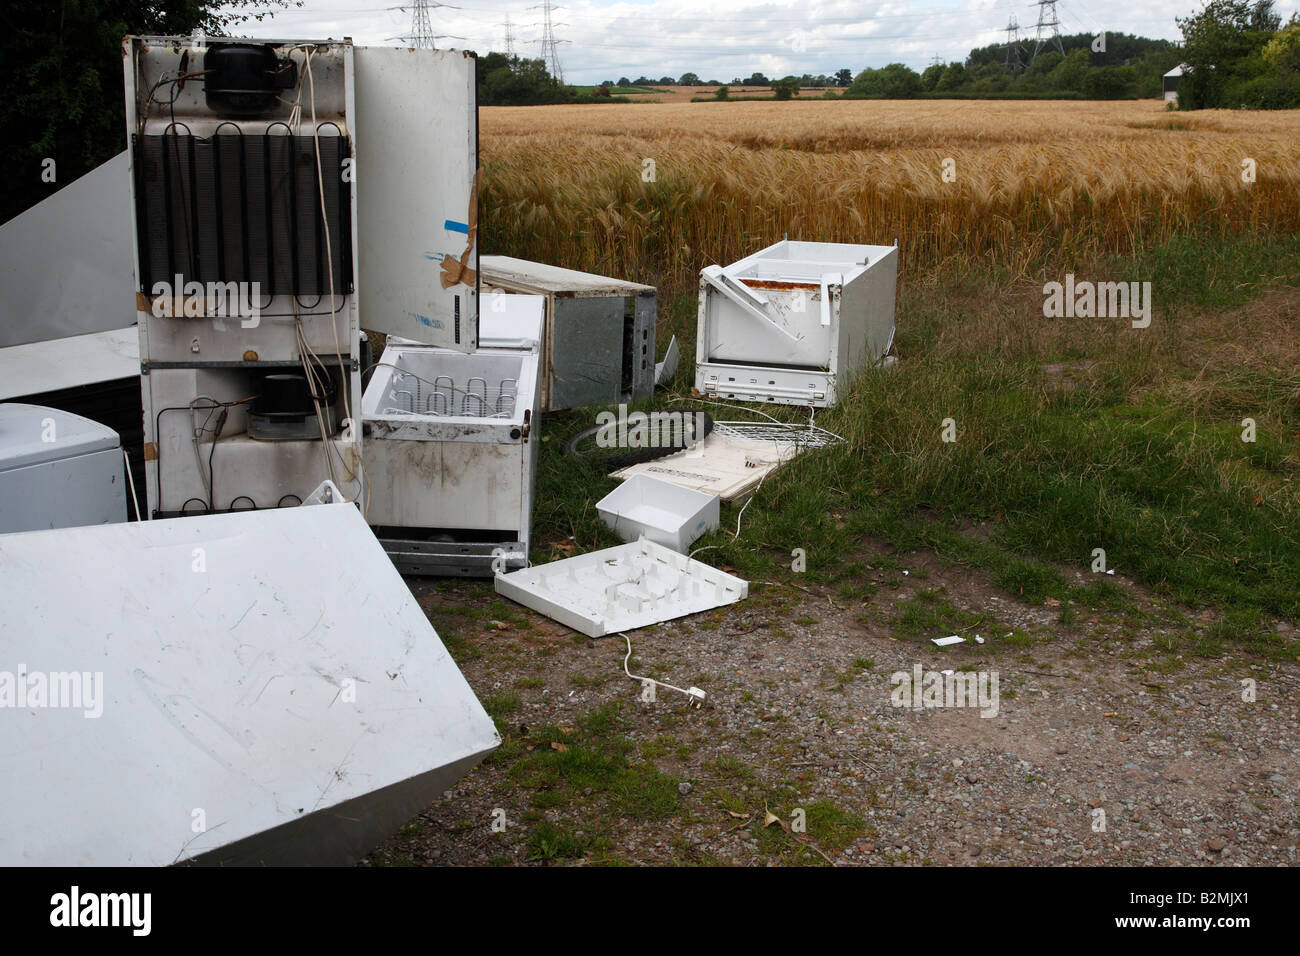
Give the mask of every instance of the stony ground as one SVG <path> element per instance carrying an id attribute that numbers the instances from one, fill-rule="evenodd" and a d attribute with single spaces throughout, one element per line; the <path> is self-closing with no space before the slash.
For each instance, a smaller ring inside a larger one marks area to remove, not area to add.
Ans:
<path id="1" fill-rule="evenodd" d="M 652 704 L 623 672 L 624 640 L 616 636 L 593 641 L 493 595 L 489 583 L 413 581 L 411 587 L 503 734 L 503 747 L 368 858 L 367 864 L 873 864 L 1292 865 L 1300 861 L 1300 659 L 1291 622 L 1276 622 L 1286 652 L 1263 658 L 1229 645 L 1198 645 L 1194 635 L 1215 617 L 1163 606 L 1119 576 L 1106 578 L 1130 601 L 1121 610 L 1030 605 L 993 589 L 978 574 L 923 553 L 886 554 L 865 555 L 871 577 L 850 602 L 841 591 L 789 584 L 753 585 L 745 603 L 633 633 L 632 672 L 708 692 L 703 708 L 662 687 Z M 921 670 L 997 673 L 997 713 L 985 718 L 978 708 L 893 706 L 891 674 Z M 969 641 L 941 650 L 929 639 L 955 633 Z"/>

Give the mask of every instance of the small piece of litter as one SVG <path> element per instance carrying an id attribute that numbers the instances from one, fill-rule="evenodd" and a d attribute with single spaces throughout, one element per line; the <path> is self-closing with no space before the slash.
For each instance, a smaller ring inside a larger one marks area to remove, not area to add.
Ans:
<path id="1" fill-rule="evenodd" d="M 938 646 L 942 647 L 965 642 L 966 638 L 955 635 L 952 635 L 947 637 L 932 639 L 932 642 Z"/>
<path id="2" fill-rule="evenodd" d="M 1106 571 L 1106 574 L 1110 575 L 1114 575 L 1115 573 L 1114 569 L 1110 569 Z"/>
<path id="3" fill-rule="evenodd" d="M 908 576 L 909 574 L 910 573 L 906 570 L 903 570 L 902 572 L 904 576 Z"/>
<path id="4" fill-rule="evenodd" d="M 976 643 L 981 645 L 985 643 L 983 638 L 978 635 L 976 635 L 975 639 Z"/>
<path id="5" fill-rule="evenodd" d="M 953 676 L 955 673 L 955 671 L 951 669 L 946 669 L 940 672 L 946 676 Z"/>

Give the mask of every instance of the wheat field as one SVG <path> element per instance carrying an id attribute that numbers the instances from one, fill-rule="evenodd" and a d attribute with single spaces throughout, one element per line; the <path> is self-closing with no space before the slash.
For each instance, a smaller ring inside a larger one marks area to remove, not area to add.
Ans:
<path id="1" fill-rule="evenodd" d="M 785 235 L 806 240 L 900 244 L 903 269 L 911 272 L 988 259 L 1015 275 L 1131 252 L 1181 233 L 1233 234 L 1300 230 L 1300 112 L 1168 112 L 1160 102 L 982 101 L 810 101 L 485 108 L 480 111 L 484 249 L 652 282 L 673 290 L 688 288 L 700 266 L 740 258 Z"/>

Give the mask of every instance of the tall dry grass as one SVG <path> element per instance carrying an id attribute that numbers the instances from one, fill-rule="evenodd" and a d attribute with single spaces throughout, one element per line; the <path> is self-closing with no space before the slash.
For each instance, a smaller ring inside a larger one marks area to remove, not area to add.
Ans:
<path id="1" fill-rule="evenodd" d="M 1045 265 L 1066 267 L 1194 231 L 1224 234 L 1300 229 L 1300 113 L 1168 113 L 1156 102 L 800 102 L 486 108 L 481 111 L 484 249 L 657 283 L 670 291 L 690 287 L 700 266 L 737 259 L 787 234 L 798 239 L 900 244 L 904 271 L 912 275 L 982 258 L 1020 275 Z M 1243 183 L 1241 162 L 1255 160 L 1257 181 Z M 655 181 L 642 180 L 643 160 L 655 161 Z M 954 161 L 956 182 L 943 181 L 943 162 Z"/>

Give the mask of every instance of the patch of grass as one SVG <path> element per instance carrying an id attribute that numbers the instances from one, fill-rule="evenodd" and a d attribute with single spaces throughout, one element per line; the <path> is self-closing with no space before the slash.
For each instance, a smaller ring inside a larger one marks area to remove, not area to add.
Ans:
<path id="1" fill-rule="evenodd" d="M 969 630 L 973 633 L 976 628 L 989 626 L 993 621 L 988 614 L 967 612 L 959 609 L 935 589 L 921 589 L 897 603 L 899 610 L 891 622 L 894 634 L 901 638 L 916 640 L 940 637 Z"/>
<path id="2" fill-rule="evenodd" d="M 845 810 L 829 800 L 818 800 L 807 804 L 804 808 L 806 813 L 807 836 L 823 847 L 842 851 L 851 843 L 863 835 L 865 824 L 861 817 Z"/>
<path id="3" fill-rule="evenodd" d="M 818 423 L 847 438 L 846 445 L 806 453 L 768 477 L 745 510 L 739 539 L 721 529 L 699 543 L 717 546 L 701 557 L 753 581 L 830 585 L 845 601 L 871 599 L 881 578 L 904 568 L 897 553 L 922 548 L 987 574 L 1001 591 L 1030 603 L 1060 600 L 1062 624 L 1077 621 L 1078 607 L 1137 618 L 1139 605 L 1110 580 L 1074 584 L 1073 570 L 1088 574 L 1093 548 L 1105 548 L 1109 564 L 1165 601 L 1287 620 L 1300 618 L 1300 482 L 1288 481 L 1300 463 L 1300 377 L 1293 367 L 1297 332 L 1287 320 L 1300 280 L 1300 238 L 1288 229 L 1229 235 L 1191 224 L 1162 242 L 1068 266 L 1088 278 L 1151 281 L 1157 298 L 1153 323 L 1144 330 L 1116 320 L 1043 320 L 1041 283 L 1058 272 L 998 261 L 950 269 L 940 278 L 915 278 L 903 287 L 896 349 L 903 359 L 889 374 L 862 375 L 837 406 L 818 413 Z M 615 484 L 597 469 L 558 455 L 557 442 L 571 429 L 594 422 L 595 409 L 546 418 L 538 500 L 536 561 L 559 556 L 554 543 L 571 537 L 577 551 L 617 543 L 595 514 L 594 502 Z M 1275 640 L 1266 629 L 1237 621 L 1223 634 L 1205 635 L 1199 651 L 1246 650 L 1283 658 L 1297 654 L 1297 637 Z M 660 295 L 662 318 L 685 346 L 675 393 L 688 389 L 695 297 L 670 278 Z M 973 621 L 923 602 L 908 602 L 893 626 L 915 638 L 928 629 L 958 632 Z M 805 421 L 806 412 L 785 406 L 761 409 L 783 422 Z M 789 554 L 794 547 L 807 550 L 807 573 L 791 573 Z M 957 424 L 957 442 L 942 442 L 939 423 L 950 416 Z M 1240 441 L 1241 419 L 1258 422 L 1256 442 Z M 1279 295 L 1279 306 L 1266 308 L 1254 299 L 1267 289 Z M 866 540 L 895 550 L 895 555 L 864 554 Z M 733 528 L 738 509 L 727 506 L 722 526 Z M 1046 374 L 1046 365 L 1069 366 L 1065 377 Z M 752 601 L 785 588 L 754 588 Z"/>
<path id="4" fill-rule="evenodd" d="M 527 839 L 528 859 L 535 862 L 554 862 L 566 859 L 582 857 L 586 853 L 587 841 L 566 830 L 546 820 L 534 826 Z"/>
<path id="5" fill-rule="evenodd" d="M 619 714 L 622 705 L 616 701 L 584 715 L 569 734 L 555 725 L 530 729 L 528 741 L 535 749 L 524 754 L 510 766 L 507 775 L 515 784 L 534 791 L 530 802 L 538 808 L 565 806 L 589 797 L 601 800 L 610 812 L 640 818 L 658 819 L 670 815 L 678 807 L 679 797 L 676 780 L 658 770 L 648 760 L 634 759 L 633 746 L 627 739 Z"/>
<path id="6" fill-rule="evenodd" d="M 754 775 L 754 769 L 738 758 L 730 754 L 723 754 L 708 761 L 705 767 L 723 779 L 734 781 L 743 781 L 752 779 Z"/>
<path id="7" fill-rule="evenodd" d="M 493 720 L 499 734 L 504 737 L 507 732 L 507 717 L 520 709 L 520 701 L 518 695 L 510 692 L 501 692 L 480 699 L 484 709 Z"/>

